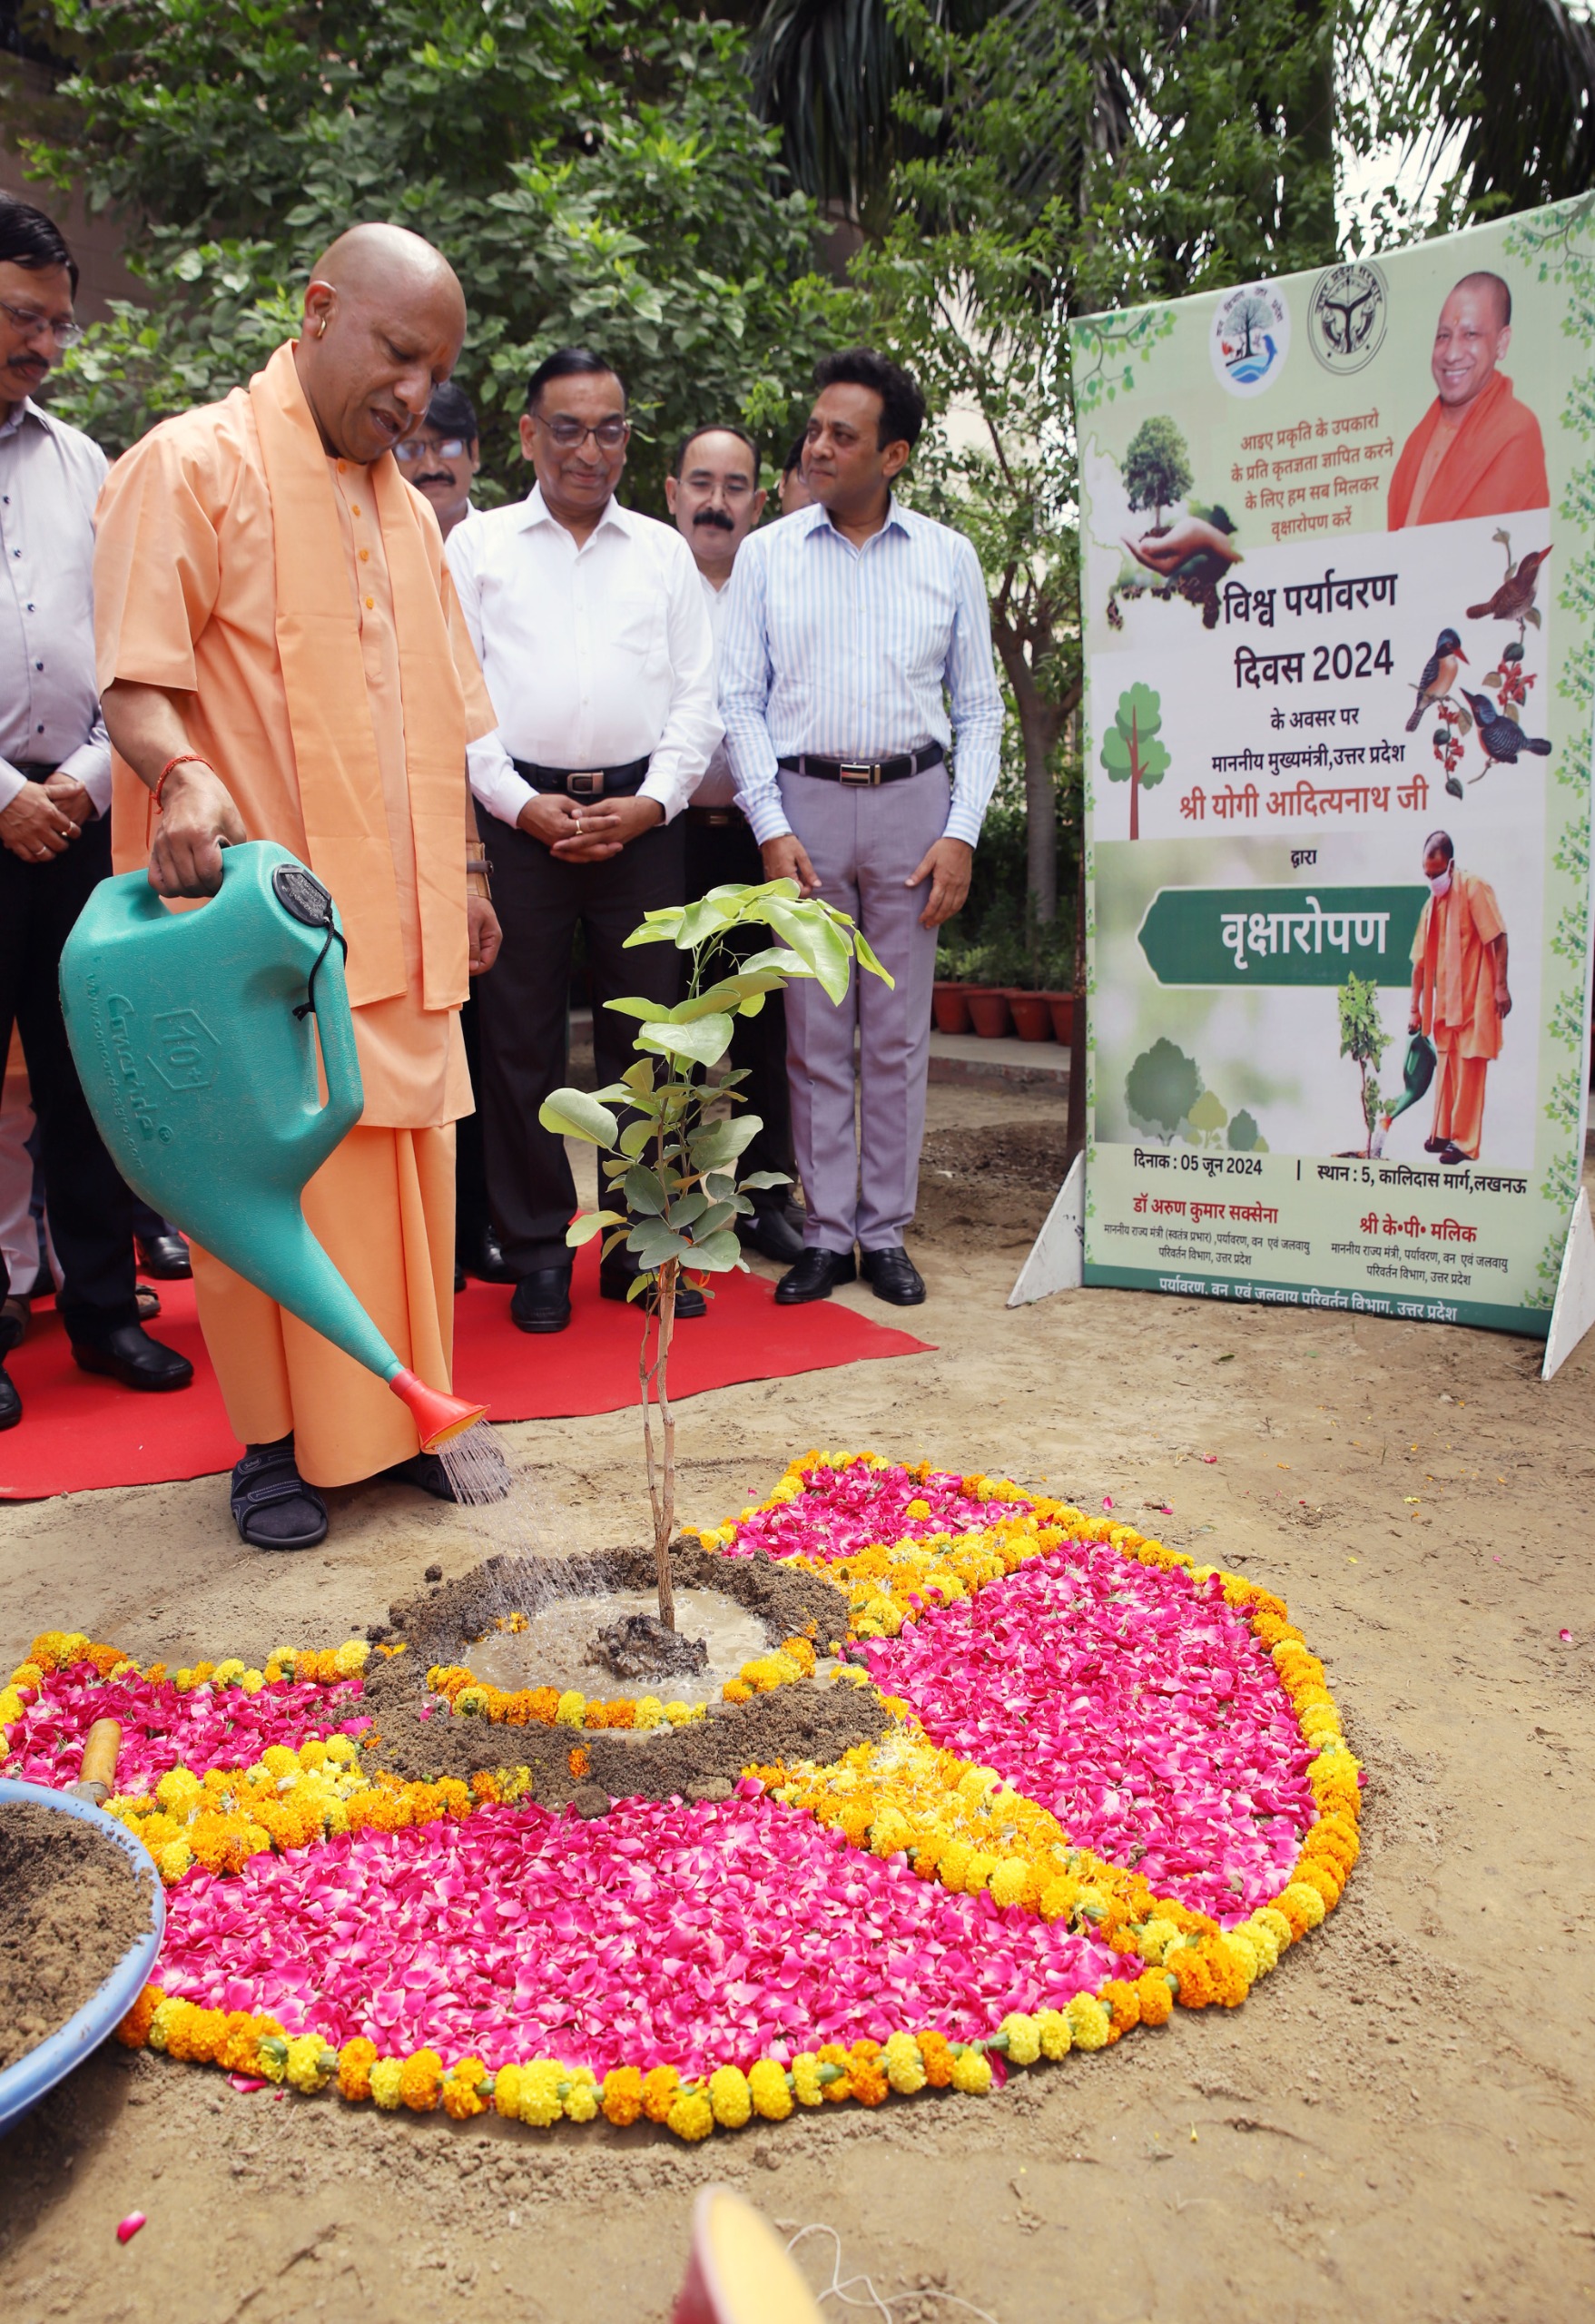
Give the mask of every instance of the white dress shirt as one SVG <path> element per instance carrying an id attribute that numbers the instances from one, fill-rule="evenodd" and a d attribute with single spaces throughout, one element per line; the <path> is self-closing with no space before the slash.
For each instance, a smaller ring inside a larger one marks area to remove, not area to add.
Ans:
<path id="1" fill-rule="evenodd" d="M 978 556 L 963 535 L 905 508 L 891 498 L 882 528 L 855 548 L 819 505 L 763 527 L 743 543 L 728 586 L 719 683 L 720 707 L 740 803 L 761 845 L 789 832 L 777 782 L 777 761 L 806 752 L 852 762 L 896 756 L 934 741 L 957 744 L 954 789 L 945 834 L 975 845 L 996 783 L 1004 710 L 992 655 L 988 598 Z"/>
<path id="2" fill-rule="evenodd" d="M 580 547 L 534 488 L 523 503 L 480 513 L 449 537 L 445 552 L 499 722 L 497 731 L 468 746 L 469 775 L 474 796 L 490 813 L 513 825 L 536 791 L 514 771 L 513 760 L 569 771 L 592 770 L 652 759 L 640 793 L 659 802 L 668 822 L 685 806 L 722 734 L 714 705 L 713 635 L 696 566 L 676 529 L 610 502 Z"/>
<path id="3" fill-rule="evenodd" d="M 109 811 L 112 753 L 97 700 L 92 593 L 94 507 L 109 464 L 97 445 L 27 399 L 14 409 L 0 431 L 0 557 L 8 586 L 0 590 L 0 809 L 10 803 L 25 784 L 18 764 L 44 764 L 64 771 L 84 786 L 99 815 Z"/>
<path id="4" fill-rule="evenodd" d="M 716 745 L 707 769 L 691 796 L 694 806 L 724 809 L 734 804 L 736 796 L 735 782 L 724 738 Z M 723 643 L 729 585 L 717 588 L 699 569 L 699 576 L 714 640 L 716 677 Z"/>

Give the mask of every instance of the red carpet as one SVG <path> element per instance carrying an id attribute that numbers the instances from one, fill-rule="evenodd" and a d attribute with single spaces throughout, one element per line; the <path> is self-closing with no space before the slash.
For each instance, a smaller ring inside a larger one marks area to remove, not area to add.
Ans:
<path id="1" fill-rule="evenodd" d="M 24 1422 L 0 1437 L 0 1499 L 30 1499 L 111 1486 L 165 1482 L 222 1471 L 240 1455 L 197 1324 L 192 1285 L 161 1285 L 162 1309 L 153 1334 L 192 1359 L 197 1374 L 191 1388 L 163 1396 L 135 1393 L 77 1370 L 54 1308 L 40 1306 L 27 1341 L 5 1361 L 25 1403 Z M 508 1321 L 509 1289 L 472 1283 L 456 1304 L 456 1387 L 487 1404 L 492 1421 L 571 1416 L 615 1410 L 636 1403 L 640 1320 L 635 1311 L 598 1297 L 596 1244 L 576 1255 L 573 1322 L 565 1334 L 537 1338 L 518 1333 Z M 720 1280 L 707 1319 L 680 1324 L 672 1345 L 672 1401 L 740 1382 L 779 1378 L 873 1358 L 925 1352 L 927 1343 L 860 1316 L 832 1299 L 777 1315 L 768 1278 L 737 1275 Z"/>

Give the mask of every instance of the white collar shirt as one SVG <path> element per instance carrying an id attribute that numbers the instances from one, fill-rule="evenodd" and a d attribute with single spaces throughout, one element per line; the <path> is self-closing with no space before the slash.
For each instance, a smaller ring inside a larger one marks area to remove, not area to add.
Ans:
<path id="1" fill-rule="evenodd" d="M 27 399 L 15 408 L 0 431 L 0 559 L 5 581 L 0 587 L 0 809 L 24 788 L 23 765 L 57 767 L 82 784 L 100 815 L 108 812 L 112 752 L 100 712 L 95 671 L 92 585 L 94 508 L 109 464 L 97 445 Z"/>
<path id="2" fill-rule="evenodd" d="M 735 803 L 735 783 L 724 739 L 716 746 L 706 771 L 693 793 L 693 805 L 722 809 Z M 699 577 L 714 637 L 716 675 L 724 635 L 729 585 L 718 588 L 699 570 Z"/>
<path id="3" fill-rule="evenodd" d="M 478 513 L 452 535 L 445 547 L 463 613 L 498 718 L 496 732 L 468 746 L 473 794 L 487 812 L 512 825 L 535 791 L 515 770 L 515 760 L 575 773 L 651 760 L 641 794 L 657 800 L 668 822 L 685 806 L 722 736 L 714 700 L 714 641 L 696 566 L 676 529 L 609 502 L 594 530 L 579 547 L 535 489 L 521 504 Z"/>

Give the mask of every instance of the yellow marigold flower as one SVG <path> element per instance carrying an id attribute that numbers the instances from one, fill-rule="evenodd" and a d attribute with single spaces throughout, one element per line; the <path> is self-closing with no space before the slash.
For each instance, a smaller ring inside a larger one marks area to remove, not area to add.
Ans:
<path id="1" fill-rule="evenodd" d="M 1036 2018 L 1021 2013 L 1009 2013 L 1002 2021 L 999 2031 L 1007 2036 L 1006 2056 L 1011 2064 L 1024 2066 L 1034 2064 L 1041 2054 L 1040 2025 Z"/>
<path id="2" fill-rule="evenodd" d="M 709 2098 L 701 2089 L 678 2094 L 667 2116 L 667 2128 L 687 2142 L 696 2142 L 710 2135 L 714 2128 L 714 2117 Z"/>
<path id="3" fill-rule="evenodd" d="M 167 2052 L 171 2032 L 187 2005 L 176 1997 L 163 1996 L 153 2013 L 146 2034 L 148 2046 L 161 2054 Z"/>
<path id="4" fill-rule="evenodd" d="M 402 2062 L 397 2059 L 381 2059 L 371 2064 L 369 2076 L 370 2094 L 377 2107 L 383 2111 L 397 2111 L 401 2103 Z"/>
<path id="5" fill-rule="evenodd" d="M 202 1787 L 199 1779 L 185 1767 L 178 1766 L 164 1773 L 156 1784 L 154 1797 L 161 1807 L 180 1818 L 184 1817 L 194 1808 L 202 1796 Z"/>
<path id="6" fill-rule="evenodd" d="M 1019 1905 L 1024 1900 L 1031 1877 L 1030 1866 L 1022 1858 L 1011 1856 L 999 1859 L 989 1881 L 989 1891 L 998 1905 L 1006 1907 Z"/>
<path id="7" fill-rule="evenodd" d="M 748 2074 L 749 2095 L 753 2110 L 763 2119 L 779 2122 L 786 2119 L 793 2112 L 793 2100 L 787 2081 L 785 2069 L 772 2059 L 762 2059 L 754 2063 Z"/>
<path id="8" fill-rule="evenodd" d="M 970 1854 L 965 1867 L 962 1886 L 964 1893 L 973 1896 L 982 1892 L 997 1866 L 997 1858 L 989 1853 L 976 1852 Z"/>
<path id="9" fill-rule="evenodd" d="M 922 1499 L 915 1499 L 906 1505 L 903 1513 L 906 1518 L 922 1520 L 930 1518 L 931 1512 L 930 1503 Z"/>
<path id="10" fill-rule="evenodd" d="M 709 2101 L 715 2121 L 724 2127 L 736 2129 L 744 2127 L 753 2109 L 748 2080 L 735 2066 L 722 2066 L 710 2075 L 708 2089 Z"/>
<path id="11" fill-rule="evenodd" d="M 783 1641 L 781 1649 L 782 1654 L 795 1663 L 803 1676 L 812 1675 L 817 1660 L 815 1648 L 810 1640 L 801 1637 L 793 1637 Z"/>
<path id="12" fill-rule="evenodd" d="M 1273 1905 L 1261 1907 L 1250 1916 L 1252 1925 L 1273 1935 L 1279 1953 L 1285 1952 L 1295 1939 L 1296 1933 L 1288 1918 Z"/>
<path id="13" fill-rule="evenodd" d="M 1072 2045 L 1072 2034 L 1068 2019 L 1063 2012 L 1052 2009 L 1045 2009 L 1036 2014 L 1037 2029 L 1042 2055 L 1049 2061 L 1057 2061 L 1067 2055 Z"/>
<path id="14" fill-rule="evenodd" d="M 519 2118 L 523 2070 L 519 2064 L 512 2063 L 499 2066 L 495 2075 L 493 2104 L 498 2114 L 507 2119 L 515 2120 Z"/>
<path id="15" fill-rule="evenodd" d="M 556 1724 L 579 1728 L 583 1725 L 586 1699 L 578 1689 L 565 1689 L 560 1696 L 556 1716 Z"/>
<path id="16" fill-rule="evenodd" d="M 299 1772 L 300 1764 L 298 1752 L 284 1745 L 271 1745 L 262 1753 L 261 1762 L 276 1778 L 291 1776 Z"/>
<path id="17" fill-rule="evenodd" d="M 1263 1971 L 1260 1951 L 1255 1940 L 1255 1933 L 1243 1925 L 1226 1933 L 1225 1941 L 1232 1950 L 1239 1955 L 1244 1964 L 1247 1984 L 1255 1983 Z"/>
<path id="18" fill-rule="evenodd" d="M 1042 1917 L 1049 1922 L 1068 1918 L 1077 1904 L 1080 1892 L 1079 1884 L 1069 1876 L 1064 1875 L 1049 1882 L 1043 1889 L 1039 1902 L 1039 1910 Z"/>
<path id="19" fill-rule="evenodd" d="M 263 1671 L 252 1668 L 244 1669 L 239 1683 L 241 1689 L 248 1697 L 253 1697 L 262 1690 L 265 1682 Z"/>
<path id="20" fill-rule="evenodd" d="M 1144 1959 L 1154 1965 L 1161 1963 L 1169 1947 L 1180 1942 L 1180 1933 L 1176 1924 L 1166 1918 L 1155 1915 L 1145 1923 L 1136 1933 L 1136 1948 Z"/>
<path id="21" fill-rule="evenodd" d="M 907 1817 L 895 1807 L 887 1802 L 878 1809 L 868 1832 L 871 1849 L 877 1856 L 885 1857 L 897 1854 L 911 1844 L 913 1835 Z"/>
<path id="22" fill-rule="evenodd" d="M 821 2081 L 819 2058 L 812 2053 L 801 2053 L 793 2057 L 791 2069 L 793 2082 L 793 2093 L 800 2105 L 818 2107 L 822 2102 L 824 2086 Z"/>
<path id="23" fill-rule="evenodd" d="M 0 1727 L 12 1724 L 21 1718 L 24 1708 L 20 1693 L 14 1688 L 9 1687 L 0 1691 Z"/>
<path id="24" fill-rule="evenodd" d="M 351 2102 L 360 2102 L 371 2095 L 372 2073 L 378 2063 L 378 2054 L 374 2044 L 366 2036 L 356 2036 L 346 2043 L 339 2053 L 337 2077 L 340 2096 Z"/>
<path id="25" fill-rule="evenodd" d="M 1265 1923 L 1260 1915 L 1255 1915 L 1241 1928 L 1231 1932 L 1232 1937 L 1244 1934 L 1256 1957 L 1259 1974 L 1266 1974 L 1276 1965 L 1280 1950 L 1280 1941 L 1275 1930 Z"/>
<path id="26" fill-rule="evenodd" d="M 487 2080 L 487 2068 L 480 2058 L 468 2057 L 458 2062 L 445 2077 L 442 2087 L 442 2102 L 446 2112 L 454 2120 L 468 2120 L 487 2111 L 487 2102 L 482 2093 L 481 2085 Z"/>
<path id="27" fill-rule="evenodd" d="M 602 2093 L 602 2107 L 606 2119 L 617 2127 L 627 2127 L 637 2120 L 643 2109 L 643 2083 L 640 2072 L 632 2066 L 611 2069 L 605 2078 Z"/>
<path id="28" fill-rule="evenodd" d="M 12 1684 L 15 1688 L 36 1690 L 42 1684 L 44 1670 L 37 1662 L 30 1659 L 18 1666 L 12 1674 Z"/>
<path id="29" fill-rule="evenodd" d="M 320 2034 L 309 2034 L 290 2040 L 288 2045 L 285 2077 L 290 2087 L 304 2093 L 312 2093 L 323 2088 L 337 2067 L 338 2058 Z"/>
<path id="30" fill-rule="evenodd" d="M 949 1890 L 954 1893 L 962 1892 L 966 1875 L 973 1852 L 966 1842 L 953 1837 L 941 1851 L 936 1866 L 937 1876 Z"/>
<path id="31" fill-rule="evenodd" d="M 362 1674 L 368 1663 L 369 1649 L 368 1640 L 352 1639 L 336 1649 L 333 1659 L 339 1677 L 350 1678 Z"/>
<path id="32" fill-rule="evenodd" d="M 436 2110 L 441 2093 L 442 2061 L 438 2053 L 430 2048 L 423 2048 L 404 2062 L 400 2083 L 400 2097 L 403 2104 L 412 2111 L 428 2112 Z"/>
<path id="33" fill-rule="evenodd" d="M 649 1694 L 636 1702 L 635 1724 L 637 1728 L 646 1731 L 657 1727 L 665 1721 L 665 1710 L 662 1699 Z"/>
<path id="34" fill-rule="evenodd" d="M 1316 1888 L 1294 1879 L 1281 1893 L 1275 1905 L 1290 1925 L 1294 1935 L 1299 1935 L 1319 1925 L 1325 1915 L 1324 1900 Z"/>
<path id="35" fill-rule="evenodd" d="M 220 1686 L 232 1685 L 243 1677 L 245 1666 L 240 1658 L 227 1658 L 216 1665 L 213 1675 L 215 1683 Z"/>
<path id="36" fill-rule="evenodd" d="M 300 1745 L 298 1755 L 300 1768 L 308 1773 L 313 1773 L 320 1769 L 326 1759 L 326 1746 L 320 1738 L 310 1738 Z"/>
<path id="37" fill-rule="evenodd" d="M 279 2029 L 266 2031 L 259 2035 L 256 2047 L 257 2072 L 278 2084 L 285 2080 L 288 2063 L 289 2038 Z"/>
<path id="38" fill-rule="evenodd" d="M 584 2067 L 574 2070 L 564 2101 L 565 2113 L 569 2120 L 577 2122 L 586 2122 L 595 2119 L 599 2110 L 599 2091 L 591 2069 Z"/>
<path id="39" fill-rule="evenodd" d="M 919 2044 L 911 2033 L 901 2030 L 890 2035 L 881 2051 L 881 2063 L 891 2089 L 900 2094 L 911 2095 L 925 2086 L 927 2078 L 925 2064 Z"/>
<path id="40" fill-rule="evenodd" d="M 952 2087 L 964 2094 L 984 2095 L 989 2092 L 992 2083 L 992 2073 L 989 2060 L 983 2053 L 966 2046 L 955 2055 L 952 2064 Z"/>
<path id="41" fill-rule="evenodd" d="M 665 1718 L 673 1726 L 679 1726 L 692 1721 L 697 1714 L 694 1708 L 681 1701 L 671 1701 L 665 1706 Z"/>
<path id="42" fill-rule="evenodd" d="M 1068 2003 L 1065 2014 L 1068 2023 L 1074 2047 L 1088 2052 L 1100 2050 L 1108 2044 L 1110 2024 L 1109 2014 L 1095 1997 L 1080 1994 Z"/>
<path id="43" fill-rule="evenodd" d="M 564 2070 L 557 2062 L 539 2058 L 522 2067 L 518 2097 L 521 2121 L 534 2127 L 547 2127 L 559 2119 L 562 2112 L 560 2086 L 565 2078 Z"/>

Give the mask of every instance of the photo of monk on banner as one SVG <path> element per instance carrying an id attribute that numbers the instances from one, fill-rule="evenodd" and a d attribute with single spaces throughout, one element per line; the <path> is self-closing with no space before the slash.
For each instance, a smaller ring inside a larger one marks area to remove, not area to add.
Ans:
<path id="1" fill-rule="evenodd" d="M 1507 934 L 1494 891 L 1486 881 L 1457 869 L 1452 838 L 1437 830 L 1424 842 L 1423 870 L 1430 890 L 1415 931 L 1409 1033 L 1422 1032 L 1433 1042 L 1439 1060 L 1433 1127 L 1424 1147 L 1448 1167 L 1479 1157 L 1488 1065 L 1501 1053 L 1503 1019 L 1511 1012 Z"/>
<path id="2" fill-rule="evenodd" d="M 1462 277 L 1442 302 L 1430 362 L 1437 396 L 1407 439 L 1391 480 L 1388 527 L 1390 530 L 1548 507 L 1550 497 L 1542 436 L 1536 414 L 1516 398 L 1511 379 L 1497 368 L 1511 344 L 1512 305 L 1510 287 L 1500 274 L 1482 270 Z"/>

